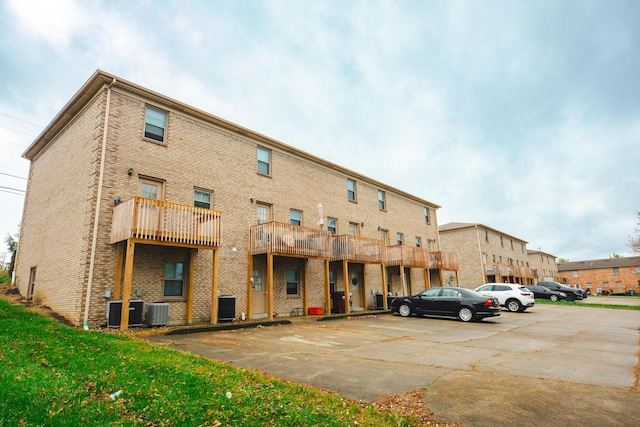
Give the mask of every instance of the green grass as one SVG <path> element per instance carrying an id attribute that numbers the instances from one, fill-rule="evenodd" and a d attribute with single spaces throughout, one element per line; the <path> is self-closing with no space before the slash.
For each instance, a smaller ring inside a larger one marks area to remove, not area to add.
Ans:
<path id="1" fill-rule="evenodd" d="M 11 278 L 8 273 L 8 271 L 2 270 L 0 270 L 0 284 L 4 284 L 9 282 L 11 279 Z"/>
<path id="2" fill-rule="evenodd" d="M 640 306 L 627 305 L 617 304 L 605 304 L 595 303 L 568 301 L 557 301 L 555 302 L 544 299 L 536 299 L 536 304 L 566 305 L 577 306 L 589 307 L 600 308 L 621 309 L 632 310 L 640 310 Z"/>
<path id="3" fill-rule="evenodd" d="M 284 381 L 252 371 L 237 369 L 230 365 L 159 347 L 119 333 L 99 331 L 85 331 L 65 326 L 47 317 L 0 299 L 0 426 L 76 426 L 85 424 L 119 426 L 270 426 L 274 425 L 305 426 L 391 425 L 396 426 L 419 425 L 416 419 L 378 410 L 370 405 L 363 405 L 334 394 Z M 122 394 L 114 400 L 109 394 L 122 389 Z"/>

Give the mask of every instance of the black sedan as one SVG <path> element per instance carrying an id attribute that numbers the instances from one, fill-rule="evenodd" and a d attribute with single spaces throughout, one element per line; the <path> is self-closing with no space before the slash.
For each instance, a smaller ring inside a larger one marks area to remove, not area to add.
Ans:
<path id="1" fill-rule="evenodd" d="M 430 315 L 456 317 L 463 322 L 482 319 L 488 317 L 500 316 L 500 308 L 498 299 L 484 296 L 471 289 L 448 287 L 436 287 L 424 291 L 416 295 L 405 297 L 398 297 L 392 300 L 390 309 L 404 317 L 412 315 Z"/>
<path id="2" fill-rule="evenodd" d="M 526 288 L 533 292 L 536 299 L 548 299 L 552 301 L 567 300 L 567 294 L 563 292 L 549 289 L 545 287 L 541 286 L 526 286 Z"/>

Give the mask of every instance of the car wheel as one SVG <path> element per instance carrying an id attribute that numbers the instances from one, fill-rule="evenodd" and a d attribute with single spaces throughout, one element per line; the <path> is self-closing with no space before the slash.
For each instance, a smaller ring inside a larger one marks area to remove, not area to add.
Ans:
<path id="1" fill-rule="evenodd" d="M 556 295 L 552 295 L 549 297 L 550 301 L 558 301 L 558 296 Z"/>
<path id="2" fill-rule="evenodd" d="M 520 302 L 515 299 L 511 299 L 507 301 L 506 305 L 507 309 L 511 312 L 516 312 L 521 310 L 522 306 Z"/>
<path id="3" fill-rule="evenodd" d="M 567 294 L 567 300 L 569 301 L 573 301 L 575 300 L 575 296 L 571 294 Z"/>
<path id="4" fill-rule="evenodd" d="M 468 307 L 462 307 L 458 312 L 458 317 L 460 321 L 467 322 L 472 321 L 474 317 L 474 313 L 473 310 Z"/>
<path id="5" fill-rule="evenodd" d="M 411 315 L 411 307 L 407 304 L 402 304 L 399 308 L 399 314 L 403 317 L 407 317 Z"/>

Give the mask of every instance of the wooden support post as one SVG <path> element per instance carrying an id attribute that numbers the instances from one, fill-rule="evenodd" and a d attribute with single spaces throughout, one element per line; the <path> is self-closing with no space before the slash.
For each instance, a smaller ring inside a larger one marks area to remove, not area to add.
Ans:
<path id="1" fill-rule="evenodd" d="M 330 286 L 329 263 L 329 259 L 324 259 L 324 270 L 325 292 L 325 314 L 331 314 L 331 293 Z"/>
<path id="2" fill-rule="evenodd" d="M 349 298 L 350 291 L 349 276 L 348 261 L 343 259 L 343 265 L 344 287 L 344 312 L 348 314 L 350 311 L 350 303 L 349 305 L 350 297 Z"/>
<path id="3" fill-rule="evenodd" d="M 402 265 L 399 266 L 400 272 L 401 286 L 402 292 L 402 296 L 407 296 L 406 289 L 406 284 L 404 270 L 404 266 Z"/>
<path id="4" fill-rule="evenodd" d="M 307 315 L 308 313 L 308 282 L 309 284 L 308 277 L 308 259 L 306 258 L 304 259 L 303 260 L 304 266 L 303 271 L 304 269 L 303 286 L 303 315 Z"/>
<path id="5" fill-rule="evenodd" d="M 135 243 L 132 239 L 128 239 L 127 244 L 125 266 L 124 279 L 122 297 L 122 306 L 120 327 L 122 331 L 126 331 L 128 329 L 129 317 L 129 308 L 132 280 L 134 259 Z"/>
<path id="6" fill-rule="evenodd" d="M 388 290 L 387 277 L 386 272 L 386 268 L 384 264 L 381 264 L 382 283 L 383 287 L 382 293 L 383 295 L 383 306 L 385 311 L 389 309 L 387 300 Z"/>
<path id="7" fill-rule="evenodd" d="M 218 280 L 219 268 L 219 258 L 218 249 L 213 249 L 212 260 L 212 276 L 211 299 L 211 323 L 217 323 L 219 306 L 218 308 L 218 294 L 219 284 Z"/>
<path id="8" fill-rule="evenodd" d="M 189 252 L 188 266 L 187 275 L 187 295 L 186 320 L 187 324 L 191 324 L 193 317 L 193 297 L 194 293 L 193 290 L 194 274 L 195 258 L 194 254 L 195 250 L 191 249 Z"/>
<path id="9" fill-rule="evenodd" d="M 362 295 L 363 307 L 366 311 L 368 307 L 367 303 L 367 299 L 368 295 L 367 296 L 366 275 L 366 264 L 362 264 Z M 375 300 L 375 295 L 374 298 Z"/>
<path id="10" fill-rule="evenodd" d="M 425 269 L 423 270 L 424 282 L 424 289 L 426 290 L 430 288 L 429 269 Z"/>
<path id="11" fill-rule="evenodd" d="M 248 266 L 247 289 L 247 318 L 251 320 L 253 313 L 252 314 L 253 307 L 252 309 L 253 284 L 252 280 L 253 274 L 253 256 L 250 252 L 248 255 Z"/>
<path id="12" fill-rule="evenodd" d="M 273 281 L 273 271 L 274 263 L 273 256 L 270 252 L 267 255 L 267 284 L 268 298 L 267 303 L 268 317 L 271 321 L 273 318 L 273 290 L 274 286 Z"/>
<path id="13" fill-rule="evenodd" d="M 123 241 L 116 244 L 116 265 L 114 281 L 113 299 L 116 300 L 120 299 L 121 287 L 123 269 L 125 249 L 127 242 Z"/>

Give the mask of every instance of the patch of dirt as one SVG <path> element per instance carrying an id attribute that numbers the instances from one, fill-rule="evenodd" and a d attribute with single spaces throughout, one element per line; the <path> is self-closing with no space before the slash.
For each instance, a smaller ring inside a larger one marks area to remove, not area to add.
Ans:
<path id="1" fill-rule="evenodd" d="M 383 396 L 372 405 L 380 410 L 398 413 L 404 415 L 416 417 L 422 423 L 426 426 L 433 427 L 465 427 L 462 424 L 432 419 L 433 413 L 430 409 L 428 403 L 425 398 L 426 389 L 420 388 L 407 393 L 400 393 Z"/>
<path id="2" fill-rule="evenodd" d="M 15 305 L 21 304 L 27 309 L 47 316 L 59 322 L 68 326 L 74 327 L 74 324 L 63 316 L 53 311 L 49 306 L 36 304 L 30 299 L 24 298 L 19 292 L 18 288 L 7 283 L 3 284 L 0 284 L 0 298 L 1 298 Z"/>

